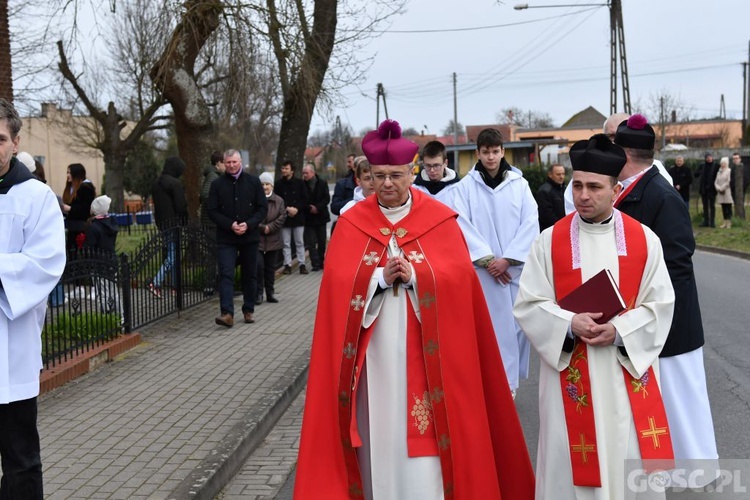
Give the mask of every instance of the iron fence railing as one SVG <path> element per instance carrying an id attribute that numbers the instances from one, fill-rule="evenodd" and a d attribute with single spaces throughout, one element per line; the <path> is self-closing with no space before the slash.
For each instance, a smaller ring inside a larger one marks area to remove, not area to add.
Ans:
<path id="1" fill-rule="evenodd" d="M 176 312 L 189 308 L 210 299 L 213 295 L 216 278 L 216 254 L 213 234 L 197 223 L 176 226 L 166 231 L 156 231 L 152 225 L 143 241 L 135 251 L 118 255 L 85 248 L 69 254 L 65 271 L 59 283 L 50 295 L 45 323 L 42 335 L 43 359 L 46 368 L 53 367 L 79 354 L 90 350 L 116 337 Z M 158 287 L 151 288 L 157 279 Z"/>

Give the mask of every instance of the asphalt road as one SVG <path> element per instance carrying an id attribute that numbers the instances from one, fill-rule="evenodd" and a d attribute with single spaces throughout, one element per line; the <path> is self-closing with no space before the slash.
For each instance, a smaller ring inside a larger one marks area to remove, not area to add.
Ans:
<path id="1" fill-rule="evenodd" d="M 719 454 L 721 459 L 750 459 L 750 433 L 747 429 L 750 418 L 750 298 L 750 260 L 698 251 L 694 257 L 694 263 L 706 341 L 704 348 L 705 367 Z M 538 374 L 539 358 L 532 349 L 529 379 L 523 381 L 517 395 L 516 404 L 533 464 L 536 460 L 536 444 L 538 436 Z M 276 500 L 291 500 L 294 477 L 293 473 L 277 496 Z"/>

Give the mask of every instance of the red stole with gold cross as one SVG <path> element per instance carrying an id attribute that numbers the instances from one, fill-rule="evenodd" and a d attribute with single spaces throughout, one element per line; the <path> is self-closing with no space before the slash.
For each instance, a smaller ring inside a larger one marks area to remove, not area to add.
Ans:
<path id="1" fill-rule="evenodd" d="M 573 481 L 576 486 L 600 487 L 601 483 L 595 422 L 586 344 L 576 340 L 568 368 L 559 374 L 569 442 Z M 623 367 L 622 369 L 636 429 L 641 455 L 644 460 L 659 460 L 657 468 L 668 468 L 674 459 L 665 409 L 652 367 L 639 379 L 634 377 Z M 616 210 L 613 219 L 616 234 L 620 233 L 624 239 L 618 246 L 619 287 L 628 309 L 634 308 L 648 255 L 645 234 L 640 222 Z M 577 232 L 578 215 L 574 212 L 554 226 L 552 236 L 552 257 L 556 295 L 557 299 L 562 298 L 582 284 Z M 652 462 L 646 465 L 647 472 L 656 468 Z"/>

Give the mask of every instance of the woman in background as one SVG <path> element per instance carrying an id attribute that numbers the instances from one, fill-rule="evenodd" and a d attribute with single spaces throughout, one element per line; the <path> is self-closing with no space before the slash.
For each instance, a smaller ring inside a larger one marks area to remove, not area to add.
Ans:
<path id="1" fill-rule="evenodd" d="M 263 300 L 263 292 L 265 288 L 267 302 L 274 303 L 278 302 L 274 295 L 275 273 L 279 259 L 280 252 L 284 248 L 280 229 L 284 224 L 287 214 L 283 199 L 273 192 L 274 184 L 274 178 L 271 173 L 265 172 L 259 176 L 268 202 L 268 208 L 265 220 L 259 226 L 260 233 L 259 254 L 257 270 L 257 289 L 256 304 L 261 304 Z"/>
<path id="2" fill-rule="evenodd" d="M 84 234 L 90 214 L 91 205 L 96 196 L 96 190 L 93 184 L 86 177 L 86 171 L 84 166 L 78 163 L 69 164 L 67 171 L 67 183 L 62 197 L 63 203 L 63 211 L 66 215 L 67 243 L 68 250 L 74 250 L 81 247 L 78 243 L 79 238 L 83 243 Z"/>
<path id="3" fill-rule="evenodd" d="M 731 171 L 729 167 L 729 161 L 728 157 L 723 157 L 722 156 L 714 185 L 717 192 L 716 201 L 721 205 L 723 218 L 724 220 L 720 227 L 723 228 L 731 228 L 732 208 L 733 200 L 730 187 L 731 179 Z"/>

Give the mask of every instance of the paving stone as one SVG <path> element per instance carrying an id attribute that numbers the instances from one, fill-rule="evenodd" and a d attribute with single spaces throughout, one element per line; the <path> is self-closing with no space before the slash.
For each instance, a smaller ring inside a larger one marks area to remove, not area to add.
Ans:
<path id="1" fill-rule="evenodd" d="M 39 398 L 39 423 L 47 498 L 167 498 L 221 444 L 231 430 L 260 405 L 278 385 L 290 368 L 308 356 L 321 272 L 306 276 L 290 275 L 276 282 L 280 304 L 256 306 L 256 324 L 238 323 L 230 330 L 215 326 L 213 319 L 218 311 L 218 298 L 142 328 L 144 344 L 96 370 Z M 274 466 L 264 480 L 274 483 L 244 493 L 243 499 L 269 496 L 279 477 L 294 466 L 298 437 L 281 437 L 270 442 L 285 449 L 283 453 L 260 445 L 260 454 L 272 457 Z M 294 432 L 294 422 L 290 422 L 283 427 L 286 434 Z M 235 308 L 240 311 L 242 301 L 235 299 Z M 249 464 L 250 470 L 258 470 L 259 464 Z"/>

